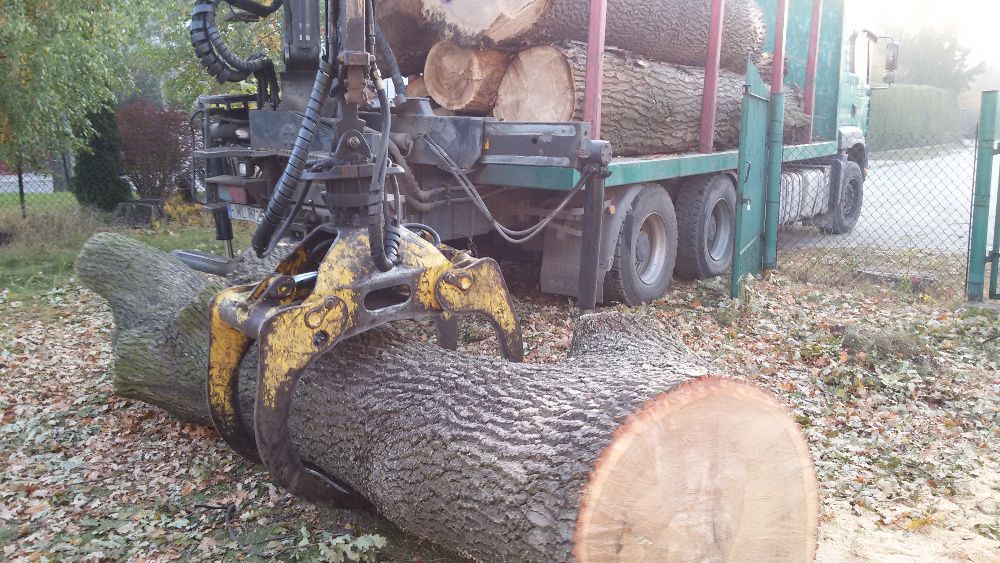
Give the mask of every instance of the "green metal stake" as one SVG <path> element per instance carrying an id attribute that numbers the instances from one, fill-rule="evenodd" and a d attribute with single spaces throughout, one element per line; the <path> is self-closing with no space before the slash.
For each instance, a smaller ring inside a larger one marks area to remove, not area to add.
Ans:
<path id="1" fill-rule="evenodd" d="M 973 207 L 972 230 L 967 279 L 967 299 L 972 302 L 983 302 L 984 290 L 986 256 L 989 221 L 989 210 L 993 179 L 993 168 L 996 138 L 996 129 L 998 102 L 998 91 L 987 91 L 982 94 L 981 116 L 979 126 L 976 174 Z"/>
<path id="2" fill-rule="evenodd" d="M 1000 291 L 998 291 L 998 280 L 1000 280 L 1000 227 L 1000 201 L 996 207 L 996 213 L 993 224 L 994 231 L 992 248 L 987 258 L 991 265 L 991 274 L 989 286 L 989 298 L 992 300 L 1000 299 Z"/>
<path id="3" fill-rule="evenodd" d="M 771 92 L 769 124 L 767 137 L 768 157 L 767 167 L 766 204 L 764 240 L 764 260 L 763 266 L 765 270 L 777 270 L 778 228 L 779 224 L 781 175 L 783 156 L 783 140 L 785 97 L 784 92 Z"/>

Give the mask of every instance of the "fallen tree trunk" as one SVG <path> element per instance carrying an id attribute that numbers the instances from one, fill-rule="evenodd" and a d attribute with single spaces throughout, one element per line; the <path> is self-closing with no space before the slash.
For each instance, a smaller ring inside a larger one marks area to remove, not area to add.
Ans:
<path id="1" fill-rule="evenodd" d="M 484 2 L 480 0 L 423 0 L 424 15 L 428 20 L 443 27 L 445 35 L 457 43 L 467 47 L 502 46 L 521 48 L 569 40 L 586 41 L 588 37 L 589 0 L 518 0 L 499 2 Z M 707 0 L 618 0 L 608 3 L 606 44 L 623 49 L 653 60 L 693 66 L 704 66 L 708 49 L 711 3 Z M 721 63 L 724 68 L 741 73 L 745 70 L 748 57 L 755 60 L 762 53 L 766 32 L 763 14 L 755 0 L 726 0 Z"/>
<path id="2" fill-rule="evenodd" d="M 602 106 L 602 138 L 611 142 L 616 156 L 681 152 L 698 147 L 701 109 L 704 84 L 704 69 L 636 59 L 625 52 L 610 48 L 605 54 Z M 514 58 L 499 89 L 493 116 L 506 121 L 582 121 L 585 91 L 586 51 L 582 44 L 569 44 L 534 47 L 521 52 Z M 718 84 L 718 101 L 715 128 L 717 148 L 728 149 L 738 145 L 741 121 L 744 76 L 722 70 Z M 790 99 L 786 115 L 786 131 L 796 130 L 806 123 L 804 114 L 796 111 Z"/>
<path id="3" fill-rule="evenodd" d="M 558 365 L 511 364 L 498 359 L 449 352 L 389 330 L 375 330 L 345 342 L 309 367 L 297 389 L 290 427 L 298 454 L 364 493 L 377 510 L 405 530 L 481 560 L 534 561 L 810 560 L 815 552 L 818 509 L 815 480 L 808 448 L 795 422 L 770 396 L 745 384 L 704 375 L 705 367 L 652 317 L 608 312 L 578 318 L 569 356 Z M 150 402 L 188 420 L 207 420 L 204 376 L 208 341 L 208 304 L 215 286 L 173 258 L 117 234 L 98 234 L 86 244 L 77 262 L 79 280 L 109 300 L 117 323 L 115 386 L 120 394 Z M 253 349 L 242 365 L 241 397 L 252 397 L 256 371 Z"/>
<path id="4" fill-rule="evenodd" d="M 487 113 L 492 112 L 500 84 L 507 70 L 510 54 L 504 52 L 460 47 L 448 41 L 441 41 L 434 46 L 427 56 L 423 76 L 424 84 L 431 97 L 444 108 L 456 111 Z"/>

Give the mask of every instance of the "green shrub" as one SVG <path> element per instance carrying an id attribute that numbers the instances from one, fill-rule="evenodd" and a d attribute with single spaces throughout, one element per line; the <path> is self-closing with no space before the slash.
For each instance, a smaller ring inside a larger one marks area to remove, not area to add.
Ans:
<path id="1" fill-rule="evenodd" d="M 958 103 L 956 94 L 944 89 L 921 85 L 897 84 L 887 89 L 875 90 L 872 94 L 868 137 L 870 149 L 874 151 L 940 144 L 957 140 L 959 135 L 957 123 Z"/>
<path id="2" fill-rule="evenodd" d="M 120 203 L 132 199 L 131 186 L 122 178 L 123 172 L 121 152 L 122 141 L 118 130 L 116 115 L 112 108 L 106 107 L 99 111 L 91 113 L 88 117 L 94 132 L 88 143 L 89 151 L 82 151 L 75 160 L 73 185 L 74 193 L 81 205 L 98 208 L 107 211 L 113 210 Z"/>

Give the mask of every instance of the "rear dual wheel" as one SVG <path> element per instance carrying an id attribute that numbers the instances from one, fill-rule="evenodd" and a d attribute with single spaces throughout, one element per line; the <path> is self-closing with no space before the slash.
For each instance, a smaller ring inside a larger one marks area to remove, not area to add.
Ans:
<path id="1" fill-rule="evenodd" d="M 678 242 L 677 220 L 672 200 L 664 188 L 656 184 L 644 185 L 633 201 L 620 232 L 612 267 L 605 278 L 605 296 L 607 301 L 616 301 L 632 306 L 650 302 L 663 296 L 670 286 L 677 256 Z"/>
<path id="2" fill-rule="evenodd" d="M 676 274 L 679 278 L 691 280 L 716 277 L 728 272 L 732 262 L 735 221 L 736 197 L 735 185 L 730 177 L 724 173 L 693 177 L 685 181 L 678 193 L 676 204 L 678 216 L 679 240 Z"/>

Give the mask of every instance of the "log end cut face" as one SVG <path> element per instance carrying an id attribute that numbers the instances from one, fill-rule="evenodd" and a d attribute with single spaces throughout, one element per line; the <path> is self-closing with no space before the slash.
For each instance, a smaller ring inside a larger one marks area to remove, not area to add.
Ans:
<path id="1" fill-rule="evenodd" d="M 552 0 L 498 0 L 487 2 L 480 0 L 423 0 L 424 13 L 430 21 L 443 21 L 456 35 L 470 37 L 479 37 L 493 43 L 498 43 L 515 39 L 532 29 L 548 7 Z"/>
<path id="2" fill-rule="evenodd" d="M 423 77 L 426 88 L 432 98 L 444 107 L 453 110 L 488 112 L 492 110 L 496 97 L 497 91 L 507 69 L 508 55 L 502 52 L 461 47 L 448 41 L 443 41 L 436 44 L 428 54 Z"/>
<path id="3" fill-rule="evenodd" d="M 563 52 L 558 47 L 542 46 L 523 50 L 511 63 L 499 89 L 494 114 L 496 118 L 509 121 L 560 122 L 572 120 L 576 111 L 577 88 L 571 66 Z"/>
<path id="4" fill-rule="evenodd" d="M 703 378 L 690 382 L 651 402 L 622 426 L 600 458 L 582 498 L 574 539 L 574 553 L 579 562 L 636 561 L 813 561 L 817 544 L 818 512 L 817 482 L 807 444 L 796 423 L 772 397 L 750 386 L 718 378 Z"/>

